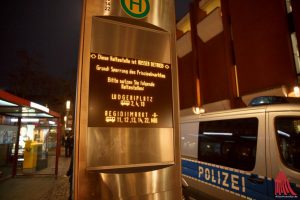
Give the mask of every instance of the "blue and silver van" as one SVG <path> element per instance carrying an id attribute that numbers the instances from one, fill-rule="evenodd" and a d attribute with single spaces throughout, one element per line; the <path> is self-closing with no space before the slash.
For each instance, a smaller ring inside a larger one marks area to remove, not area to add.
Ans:
<path id="1" fill-rule="evenodd" d="M 182 173 L 185 193 L 190 194 L 185 198 L 196 199 L 205 199 L 198 196 L 204 196 L 208 199 L 256 199 L 260 200 L 269 199 L 298 199 L 300 196 L 300 104 L 285 104 L 268 105 L 256 106 L 219 112 L 215 112 L 181 117 L 180 123 L 181 131 Z"/>

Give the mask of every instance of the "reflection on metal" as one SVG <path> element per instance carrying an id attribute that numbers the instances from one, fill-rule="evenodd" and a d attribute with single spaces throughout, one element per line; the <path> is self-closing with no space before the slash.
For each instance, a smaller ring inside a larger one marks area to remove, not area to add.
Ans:
<path id="1" fill-rule="evenodd" d="M 79 59 L 77 101 L 76 106 L 75 165 L 74 180 L 74 199 L 138 199 L 144 200 L 161 199 L 172 200 L 181 199 L 180 157 L 178 121 L 178 103 L 177 70 L 175 48 L 175 29 L 174 0 L 149 0 L 150 10 L 140 19 L 133 17 L 124 11 L 119 0 L 84 0 L 81 42 Z M 143 87 L 143 90 L 129 89 L 135 86 Z M 153 76 L 153 74 L 162 74 L 164 78 Z M 144 2 L 142 1 L 127 1 L 137 6 L 135 2 Z M 124 81 L 125 89 L 119 88 L 123 86 L 121 81 Z M 156 68 L 150 64 L 155 63 Z M 163 66 L 163 69 L 156 66 Z M 98 55 L 103 57 L 98 59 Z M 147 125 L 148 117 L 150 121 Z M 144 72 L 141 76 L 140 71 Z"/>
<path id="2" fill-rule="evenodd" d="M 174 164 L 173 139 L 173 129 L 169 128 L 117 128 L 88 128 L 88 136 L 87 143 L 89 144 L 87 148 L 87 169 L 101 169 L 122 168 L 138 166 L 150 166 Z"/>
<path id="3" fill-rule="evenodd" d="M 92 31 L 91 52 L 98 52 L 98 53 L 124 57 L 131 58 L 136 58 L 148 60 L 165 63 L 170 63 L 170 43 L 169 34 L 165 31 L 157 29 L 149 28 L 149 25 L 146 27 L 146 24 L 142 23 L 144 26 L 138 26 L 122 22 L 123 21 L 110 20 L 115 18 L 93 17 L 92 22 Z M 113 39 L 113 37 L 117 38 L 119 39 Z M 108 30 L 110 31 L 103 31 Z"/>
<path id="4" fill-rule="evenodd" d="M 151 200 L 156 199 L 169 199 L 171 200 L 176 199 L 180 199 L 180 193 L 181 187 L 177 188 L 177 191 L 171 191 L 180 184 L 180 180 L 174 179 L 172 170 L 164 169 L 145 172 L 139 173 L 129 173 L 119 174 L 101 173 L 99 174 L 100 184 L 100 189 L 103 193 L 103 199 L 120 199 L 123 197 L 139 197 L 137 198 L 128 198 L 131 199 L 137 199 L 142 200 L 147 199 Z"/>

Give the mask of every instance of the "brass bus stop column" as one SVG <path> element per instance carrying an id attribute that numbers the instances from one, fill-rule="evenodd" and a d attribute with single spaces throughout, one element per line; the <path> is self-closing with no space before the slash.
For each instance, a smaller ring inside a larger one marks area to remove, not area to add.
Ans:
<path id="1" fill-rule="evenodd" d="M 75 130 L 74 185 L 74 197 L 79 200 L 92 199 L 165 199 L 172 200 L 181 199 L 181 179 L 179 135 L 178 118 L 179 114 L 177 72 L 177 67 L 175 45 L 175 13 L 174 0 L 84 0 L 78 72 L 78 81 L 76 107 Z"/>

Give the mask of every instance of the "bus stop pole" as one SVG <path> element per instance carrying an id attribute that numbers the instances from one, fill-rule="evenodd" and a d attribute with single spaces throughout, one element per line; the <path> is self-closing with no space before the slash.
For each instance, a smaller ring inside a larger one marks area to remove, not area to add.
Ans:
<path id="1" fill-rule="evenodd" d="M 57 138 L 56 153 L 55 168 L 55 175 L 57 179 L 58 171 L 58 163 L 60 155 L 61 145 L 61 124 L 60 119 L 61 121 L 60 117 L 58 117 L 57 134 Z"/>
<path id="2" fill-rule="evenodd" d="M 17 169 L 18 156 L 19 146 L 19 142 L 21 127 L 21 117 L 18 117 L 18 129 L 16 138 L 15 149 L 13 161 L 12 176 L 13 177 L 17 176 L 16 175 Z"/>

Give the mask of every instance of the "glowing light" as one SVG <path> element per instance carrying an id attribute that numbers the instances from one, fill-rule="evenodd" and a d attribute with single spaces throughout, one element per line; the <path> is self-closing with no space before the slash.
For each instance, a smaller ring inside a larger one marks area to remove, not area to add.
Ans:
<path id="1" fill-rule="evenodd" d="M 17 106 L 17 105 L 3 100 L 0 100 L 0 105 L 3 106 Z"/>
<path id="2" fill-rule="evenodd" d="M 284 136 L 289 137 L 291 137 L 290 134 L 284 132 L 280 130 L 278 130 L 277 133 Z"/>
<path id="3" fill-rule="evenodd" d="M 300 97 L 300 90 L 298 86 L 295 86 L 294 89 L 294 93 L 295 97 Z"/>
<path id="4" fill-rule="evenodd" d="M 51 125 L 54 125 L 57 124 L 53 121 L 52 121 L 47 122 Z"/>
<path id="5" fill-rule="evenodd" d="M 71 104 L 70 100 L 67 100 L 66 103 L 66 109 L 69 110 L 70 110 L 70 104 Z"/>
<path id="6" fill-rule="evenodd" d="M 193 107 L 193 113 L 196 114 L 200 114 L 205 112 L 205 109 L 203 108 L 197 107 Z"/>
<path id="7" fill-rule="evenodd" d="M 21 122 L 39 122 L 39 119 L 35 118 L 23 118 L 22 117 Z M 18 119 L 17 118 L 13 118 L 12 117 L 11 122 L 18 122 Z"/>
<path id="8" fill-rule="evenodd" d="M 41 110 L 45 112 L 49 113 L 49 108 L 46 107 L 36 103 L 32 102 L 30 102 L 30 107 L 35 108 L 39 110 Z"/>
<path id="9" fill-rule="evenodd" d="M 211 132 L 203 132 L 204 135 L 217 135 L 228 136 L 232 136 L 232 133 L 225 133 Z"/>

